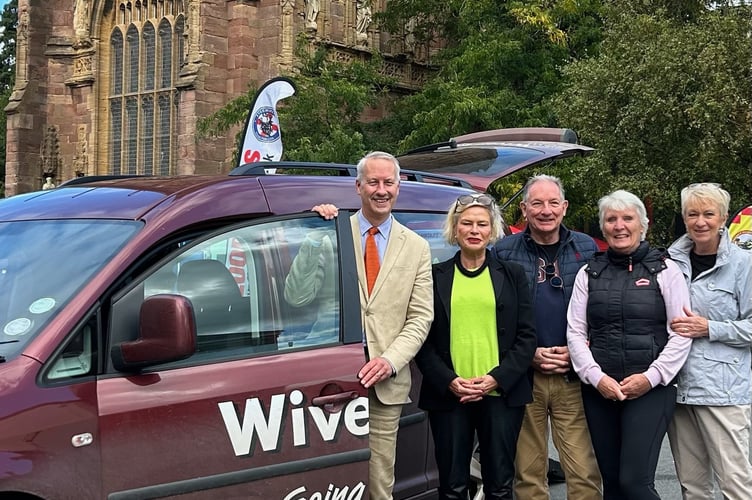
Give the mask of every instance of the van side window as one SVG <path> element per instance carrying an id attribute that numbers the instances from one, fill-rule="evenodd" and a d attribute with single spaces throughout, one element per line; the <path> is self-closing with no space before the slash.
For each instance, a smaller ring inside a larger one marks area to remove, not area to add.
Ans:
<path id="1" fill-rule="evenodd" d="M 55 382 L 95 375 L 97 368 L 97 315 L 92 315 L 90 319 L 69 339 L 61 351 L 52 359 L 44 373 L 44 379 L 49 382 Z"/>
<path id="2" fill-rule="evenodd" d="M 395 218 L 402 224 L 414 231 L 428 241 L 430 247 L 432 263 L 437 263 L 449 259 L 457 252 L 458 248 L 456 245 L 449 245 L 445 240 L 443 236 L 443 225 L 446 217 L 446 213 L 420 213 L 394 212 Z"/>
<path id="3" fill-rule="evenodd" d="M 336 233 L 332 222 L 316 218 L 307 220 L 297 228 L 289 228 L 287 236 L 291 260 L 283 266 L 287 269 L 283 282 L 283 307 L 285 322 L 285 329 L 280 339 L 280 347 L 306 346 L 336 342 L 340 339 L 339 330 L 340 319 L 339 308 L 339 264 Z"/>
<path id="4" fill-rule="evenodd" d="M 123 317 L 137 313 L 139 305 L 133 302 L 132 294 L 139 294 L 139 303 L 149 296 L 166 293 L 183 295 L 190 300 L 195 320 L 197 340 L 197 352 L 191 359 L 238 356 L 332 344 L 340 341 L 338 245 L 334 222 L 314 217 L 290 219 L 242 227 L 181 248 L 178 254 L 152 272 L 142 283 L 117 300 L 113 308 L 113 329 L 128 324 L 135 328 L 137 321 Z M 127 336 L 129 340 L 136 339 L 136 331 Z"/>

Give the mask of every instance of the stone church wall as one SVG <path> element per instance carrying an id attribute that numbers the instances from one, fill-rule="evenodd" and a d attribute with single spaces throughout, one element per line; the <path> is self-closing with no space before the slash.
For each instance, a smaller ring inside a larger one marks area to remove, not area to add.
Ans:
<path id="1" fill-rule="evenodd" d="M 231 170 L 237 128 L 218 138 L 197 138 L 196 121 L 219 109 L 254 85 L 295 69 L 294 44 L 302 32 L 311 44 L 325 44 L 332 48 L 332 57 L 345 61 L 369 57 L 370 50 L 380 50 L 385 60 L 382 72 L 396 78 L 407 91 L 421 86 L 430 71 L 427 64 L 429 54 L 412 45 L 408 35 L 402 40 L 391 40 L 387 34 L 379 32 L 372 20 L 372 13 L 383 8 L 386 0 L 132 0 L 19 0 L 16 84 L 7 109 L 6 196 L 41 189 L 45 182 L 57 185 L 76 176 L 109 174 L 108 90 L 110 86 L 111 57 L 108 37 L 120 16 L 174 4 L 185 19 L 184 56 L 175 80 L 177 113 L 173 129 L 171 174 L 222 173 Z M 374 111 L 366 119 L 376 118 L 380 111 Z"/>

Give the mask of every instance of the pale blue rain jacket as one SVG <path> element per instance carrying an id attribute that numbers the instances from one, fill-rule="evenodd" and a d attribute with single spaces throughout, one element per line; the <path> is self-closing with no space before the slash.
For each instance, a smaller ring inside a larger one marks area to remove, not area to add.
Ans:
<path id="1" fill-rule="evenodd" d="M 750 404 L 751 360 L 750 346 L 752 342 L 752 253 L 743 250 L 731 242 L 725 227 L 722 233 L 715 266 L 691 280 L 690 253 L 693 243 L 685 233 L 669 247 L 669 254 L 681 269 L 690 287 L 691 305 L 693 312 L 708 319 L 710 337 L 694 338 L 688 359 L 678 376 L 677 402 L 681 404 L 722 406 Z"/>

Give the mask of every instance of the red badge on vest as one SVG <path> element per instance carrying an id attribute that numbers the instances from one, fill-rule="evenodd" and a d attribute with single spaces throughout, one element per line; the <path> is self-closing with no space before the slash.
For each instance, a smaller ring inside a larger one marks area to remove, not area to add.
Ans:
<path id="1" fill-rule="evenodd" d="M 635 282 L 635 286 L 639 287 L 644 286 L 649 286 L 651 282 L 650 281 L 650 280 L 645 278 L 641 278 Z"/>

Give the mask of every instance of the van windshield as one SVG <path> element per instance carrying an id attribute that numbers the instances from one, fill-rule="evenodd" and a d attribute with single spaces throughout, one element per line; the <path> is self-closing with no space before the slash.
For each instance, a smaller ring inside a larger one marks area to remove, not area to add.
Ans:
<path id="1" fill-rule="evenodd" d="M 93 277 L 142 226 L 140 222 L 115 220 L 36 220 L 28 221 L 0 222 L 0 356 L 7 359 L 18 354 L 65 305 L 73 298 L 75 293 Z"/>

